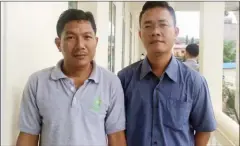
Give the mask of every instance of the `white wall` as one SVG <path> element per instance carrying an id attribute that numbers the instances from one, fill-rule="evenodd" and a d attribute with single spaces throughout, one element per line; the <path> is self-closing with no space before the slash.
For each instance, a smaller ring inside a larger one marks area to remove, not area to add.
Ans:
<path id="1" fill-rule="evenodd" d="M 59 16 L 68 6 L 68 2 L 3 2 L 1 17 L 4 29 L 2 29 L 3 37 L 1 46 L 3 53 L 1 57 L 2 61 L 2 90 L 3 92 L 1 98 L 2 103 L 1 108 L 2 113 L 1 114 L 1 145 L 14 145 L 18 134 L 18 121 L 19 105 L 21 98 L 22 91 L 29 76 L 31 74 L 36 71 L 56 64 L 58 60 L 62 58 L 55 45 L 54 40 L 56 36 L 56 24 Z"/>

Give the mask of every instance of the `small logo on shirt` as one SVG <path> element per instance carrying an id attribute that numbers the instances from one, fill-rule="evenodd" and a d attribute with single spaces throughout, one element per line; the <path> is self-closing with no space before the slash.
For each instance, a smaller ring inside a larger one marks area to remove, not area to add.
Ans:
<path id="1" fill-rule="evenodd" d="M 101 97 L 99 97 L 95 99 L 93 105 L 92 109 L 96 112 L 98 112 L 100 109 L 102 101 L 100 98 Z"/>

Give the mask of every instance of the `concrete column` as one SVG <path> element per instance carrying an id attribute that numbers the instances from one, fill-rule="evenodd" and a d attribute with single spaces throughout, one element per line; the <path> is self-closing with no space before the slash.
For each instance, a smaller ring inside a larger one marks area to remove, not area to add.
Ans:
<path id="1" fill-rule="evenodd" d="M 239 57 L 239 9 L 238 11 L 234 11 L 236 12 L 234 13 L 236 17 L 237 21 L 237 30 L 236 32 L 237 34 L 236 37 L 237 35 L 236 40 L 236 87 L 235 102 L 235 108 L 237 112 L 239 118 L 239 60 L 240 62 Z"/>
<path id="2" fill-rule="evenodd" d="M 205 77 L 208 83 L 208 87 L 209 87 L 213 105 L 216 110 L 222 110 L 222 75 L 223 69 L 222 71 L 223 57 L 223 45 L 224 23 L 224 2 L 201 2 L 200 5 L 200 70 L 201 74 Z"/>
<path id="3" fill-rule="evenodd" d="M 123 27 L 122 24 L 123 18 L 122 20 L 123 8 L 123 2 L 114 2 L 116 6 L 116 27 L 115 31 L 116 29 L 115 44 L 115 73 L 118 73 L 122 68 L 122 45 L 123 47 L 122 41 L 123 43 L 122 38 L 122 31 Z"/>
<path id="4" fill-rule="evenodd" d="M 141 55 L 139 48 L 139 32 L 138 34 L 139 30 L 139 13 L 138 11 L 134 11 L 133 14 L 133 25 L 134 23 L 133 31 L 134 39 L 133 44 L 134 42 L 133 46 L 134 50 L 133 51 L 133 57 L 134 55 L 133 62 L 134 62 L 138 61 L 140 58 L 140 53 Z"/>

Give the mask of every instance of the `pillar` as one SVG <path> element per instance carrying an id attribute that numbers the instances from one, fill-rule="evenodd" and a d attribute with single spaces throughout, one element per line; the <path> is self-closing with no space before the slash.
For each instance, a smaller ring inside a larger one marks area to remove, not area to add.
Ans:
<path id="1" fill-rule="evenodd" d="M 211 97 L 214 109 L 217 110 L 222 110 L 222 76 L 223 68 L 222 70 L 223 58 L 223 42 L 224 36 L 223 38 L 224 32 L 224 15 L 225 3 L 223 2 L 200 2 L 200 64 L 200 73 L 206 78 L 210 92 Z"/>

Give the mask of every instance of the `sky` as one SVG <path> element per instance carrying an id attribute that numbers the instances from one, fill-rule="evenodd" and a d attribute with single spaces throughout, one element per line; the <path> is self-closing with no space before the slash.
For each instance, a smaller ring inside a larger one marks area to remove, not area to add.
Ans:
<path id="1" fill-rule="evenodd" d="M 179 37 L 186 37 L 187 34 L 188 36 L 188 38 L 194 37 L 195 38 L 199 38 L 199 33 L 200 17 L 200 13 L 196 11 L 196 12 L 193 11 L 189 12 L 177 11 L 176 14 L 177 21 L 177 25 L 179 28 Z M 233 19 L 233 23 L 236 23 L 236 19 L 234 14 L 232 13 L 234 12 L 229 12 L 229 16 L 227 17 L 232 17 Z"/>

